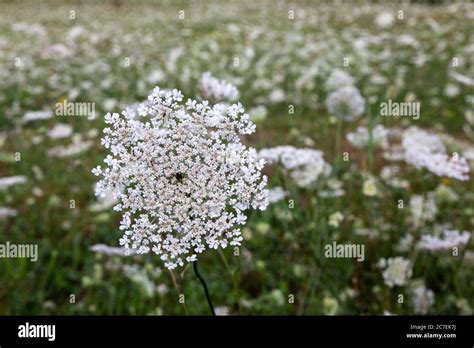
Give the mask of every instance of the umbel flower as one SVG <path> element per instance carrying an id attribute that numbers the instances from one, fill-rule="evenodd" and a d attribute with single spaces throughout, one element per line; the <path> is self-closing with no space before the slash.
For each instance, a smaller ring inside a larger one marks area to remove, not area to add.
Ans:
<path id="1" fill-rule="evenodd" d="M 345 86 L 331 93 L 328 97 L 326 101 L 327 108 L 331 115 L 339 119 L 348 121 L 352 121 L 362 115 L 365 109 L 365 99 L 361 95 L 359 91 L 356 87 L 350 86 Z"/>
<path id="2" fill-rule="evenodd" d="M 429 133 L 417 127 L 413 126 L 404 131 L 402 138 L 402 147 L 404 151 L 404 158 L 406 162 L 418 168 L 424 168 L 436 175 L 442 177 L 448 177 L 463 181 L 469 180 L 469 174 L 470 170 L 468 162 L 464 157 L 458 156 L 447 156 L 445 146 L 438 136 Z"/>
<path id="3" fill-rule="evenodd" d="M 219 104 L 211 107 L 207 101 L 199 102 L 192 100 L 183 103 L 183 96 L 179 90 L 163 91 L 156 87 L 148 98 L 149 102 L 138 107 L 138 117 L 132 109 L 125 110 L 122 114 L 107 114 L 104 121 L 111 126 L 105 129 L 102 144 L 112 152 L 104 160 L 105 168 L 99 166 L 92 171 L 101 178 L 96 187 L 96 194 L 103 195 L 109 189 L 120 202 L 113 209 L 123 212 L 120 229 L 125 233 L 119 242 L 126 249 L 140 254 L 152 251 L 159 255 L 169 269 L 197 260 L 197 255 L 208 248 L 215 249 L 232 245 L 240 245 L 242 238 L 239 226 L 246 223 L 245 209 L 251 208 L 265 209 L 267 204 L 266 177 L 261 174 L 265 161 L 257 158 L 256 150 L 242 144 L 239 136 L 253 133 L 255 128 L 240 103 L 229 106 Z"/>
<path id="4" fill-rule="evenodd" d="M 412 267 L 409 260 L 402 257 L 394 257 L 387 260 L 382 259 L 379 263 L 382 268 L 385 268 L 382 274 L 384 279 L 385 284 L 391 288 L 395 286 L 401 286 L 405 285 L 410 278 L 412 274 Z"/>
<path id="5" fill-rule="evenodd" d="M 210 72 L 205 72 L 207 73 L 202 74 L 201 78 L 199 82 L 199 86 L 200 94 L 206 99 L 215 102 L 233 102 L 239 98 L 239 92 L 237 88 L 232 84 L 228 82 L 223 80 L 219 80 L 212 76 Z"/>
<path id="6" fill-rule="evenodd" d="M 319 177 L 324 176 L 329 174 L 331 170 L 331 166 L 323 159 L 323 152 L 314 149 L 306 148 L 297 148 L 285 145 L 271 148 L 265 148 L 259 151 L 258 156 L 272 164 L 273 163 L 280 163 L 284 171 L 289 173 L 291 177 L 299 187 L 309 187 L 315 183 Z"/>

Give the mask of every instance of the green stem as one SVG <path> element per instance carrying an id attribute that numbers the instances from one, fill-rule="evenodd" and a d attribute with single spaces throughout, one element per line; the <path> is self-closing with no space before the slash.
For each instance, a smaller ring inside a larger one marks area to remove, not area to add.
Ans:
<path id="1" fill-rule="evenodd" d="M 225 256 L 224 252 L 220 249 L 219 248 L 219 253 L 228 272 L 231 278 L 233 289 L 233 293 L 234 301 L 237 305 L 240 313 L 240 304 L 238 300 L 238 292 L 239 294 L 238 284 L 235 276 L 235 272 L 231 269 L 229 264 Z"/>
<path id="2" fill-rule="evenodd" d="M 336 131 L 336 137 L 335 142 L 336 140 L 335 153 L 335 162 L 338 162 L 340 158 L 341 145 L 342 129 L 342 121 L 338 119 L 337 118 Z"/>
<path id="3" fill-rule="evenodd" d="M 202 276 L 200 274 L 197 267 L 197 261 L 194 261 L 193 264 L 193 269 L 195 274 L 202 284 L 205 293 L 206 299 L 210 308 L 211 313 L 214 317 L 216 315 L 211 301 L 206 283 Z"/>
<path id="4" fill-rule="evenodd" d="M 373 120 L 371 110 L 369 105 L 368 109 L 369 127 L 368 131 L 369 135 L 368 144 L 368 162 L 369 172 L 373 173 L 373 164 L 374 160 L 373 151 Z"/>

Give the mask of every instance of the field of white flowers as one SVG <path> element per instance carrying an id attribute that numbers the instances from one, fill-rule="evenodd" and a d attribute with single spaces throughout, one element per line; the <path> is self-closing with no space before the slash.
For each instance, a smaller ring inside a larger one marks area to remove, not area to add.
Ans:
<path id="1" fill-rule="evenodd" d="M 209 308 L 200 282 L 193 271 L 197 259 L 217 315 L 366 315 L 449 314 L 472 315 L 474 304 L 474 186 L 471 173 L 474 168 L 474 10 L 473 2 L 438 3 L 275 1 L 56 1 L 0 1 L 0 314 L 140 314 L 163 315 L 209 314 Z M 19 257 L 12 252 L 12 245 L 37 245 L 37 258 Z"/>

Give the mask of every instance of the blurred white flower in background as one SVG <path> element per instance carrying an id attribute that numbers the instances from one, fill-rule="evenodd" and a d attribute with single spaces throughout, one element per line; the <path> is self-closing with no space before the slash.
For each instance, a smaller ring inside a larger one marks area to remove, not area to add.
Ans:
<path id="1" fill-rule="evenodd" d="M 354 120 L 363 114 L 365 107 L 365 99 L 361 95 L 359 91 L 356 87 L 350 86 L 346 86 L 335 91 L 331 93 L 328 97 L 326 101 L 326 105 L 328 110 L 331 115 L 341 120 L 350 121 Z"/>
<path id="2" fill-rule="evenodd" d="M 48 136 L 52 139 L 59 139 L 66 138 L 71 136 L 73 132 L 73 130 L 72 126 L 68 125 L 69 124 L 58 123 L 48 132 Z"/>
<path id="3" fill-rule="evenodd" d="M 17 216 L 17 211 L 13 209 L 6 207 L 0 207 L 0 219 L 3 219 L 9 217 Z"/>
<path id="4" fill-rule="evenodd" d="M 0 189 L 6 189 L 6 188 L 20 184 L 23 184 L 27 182 L 28 180 L 26 176 L 18 175 L 17 176 L 1 177 L 0 178 Z"/>
<path id="5" fill-rule="evenodd" d="M 418 247 L 423 250 L 438 251 L 451 250 L 455 247 L 459 247 L 467 245 L 471 237 L 472 233 L 467 231 L 460 232 L 459 230 L 444 230 L 446 231 L 436 233 L 433 235 L 422 235 L 418 244 Z"/>
<path id="6" fill-rule="evenodd" d="M 414 312 L 416 314 L 426 315 L 429 311 L 430 307 L 434 304 L 434 293 L 431 289 L 427 289 L 424 284 L 420 281 L 415 281 L 412 286 L 411 292 L 411 301 Z"/>
<path id="7" fill-rule="evenodd" d="M 199 84 L 199 90 L 202 97 L 206 99 L 215 103 L 220 102 L 231 102 L 236 101 L 239 97 L 239 91 L 235 86 L 228 82 L 223 80 L 219 80 L 212 76 L 210 72 L 205 72 L 201 77 Z"/>
<path id="8" fill-rule="evenodd" d="M 362 126 L 357 128 L 355 132 L 351 132 L 346 135 L 346 139 L 355 147 L 360 149 L 368 145 L 369 139 L 369 132 L 367 128 Z M 375 146 L 379 146 L 385 149 L 388 145 L 387 136 L 388 136 L 389 130 L 382 125 L 376 125 L 372 130 L 372 142 Z"/>
<path id="9" fill-rule="evenodd" d="M 402 257 L 394 257 L 386 260 L 386 263 L 379 263 L 384 268 L 385 268 L 382 274 L 384 279 L 385 284 L 391 288 L 395 286 L 401 286 L 405 285 L 410 278 L 412 274 L 412 267 L 409 260 Z"/>
<path id="10" fill-rule="evenodd" d="M 30 111 L 26 113 L 23 117 L 23 123 L 28 123 L 33 121 L 44 120 L 52 118 L 54 115 L 52 111 L 53 110 L 45 110 L 41 111 Z"/>
<path id="11" fill-rule="evenodd" d="M 321 175 L 328 175 L 331 169 L 330 165 L 324 161 L 324 154 L 318 150 L 307 148 L 296 148 L 292 146 L 277 146 L 277 147 L 261 149 L 258 154 L 259 158 L 267 160 L 270 164 L 272 163 L 281 164 L 285 172 L 289 172 L 290 176 L 299 187 L 308 187 L 315 183 Z"/>
<path id="12" fill-rule="evenodd" d="M 287 192 L 281 187 L 276 187 L 268 190 L 268 203 L 270 204 L 275 203 L 282 200 L 287 196 Z"/>
<path id="13" fill-rule="evenodd" d="M 390 12 L 385 12 L 385 11 L 378 14 L 375 19 L 375 24 L 380 28 L 388 28 L 392 26 L 394 24 L 395 20 L 395 15 Z"/>
<path id="14" fill-rule="evenodd" d="M 342 87 L 351 86 L 354 84 L 354 79 L 349 74 L 344 71 L 340 69 L 334 69 L 331 73 L 326 81 L 326 89 L 329 91 L 333 91 L 342 88 Z"/>
<path id="15" fill-rule="evenodd" d="M 344 217 L 338 210 L 337 212 L 333 213 L 329 216 L 328 222 L 328 226 L 329 225 L 336 228 L 339 227 L 340 223 L 343 221 Z"/>
<path id="16" fill-rule="evenodd" d="M 437 175 L 443 177 L 449 177 L 464 181 L 468 180 L 470 169 L 466 159 L 458 155 L 448 156 L 446 153 L 446 147 L 438 136 L 429 133 L 417 127 L 413 126 L 403 132 L 401 141 L 404 152 L 404 158 L 406 162 L 418 168 L 424 168 Z"/>
<path id="17" fill-rule="evenodd" d="M 423 222 L 435 220 L 434 219 L 438 213 L 438 209 L 436 203 L 435 196 L 434 192 L 428 192 L 425 196 L 421 195 L 411 195 L 409 203 L 410 211 L 413 223 L 415 227 L 420 226 Z"/>

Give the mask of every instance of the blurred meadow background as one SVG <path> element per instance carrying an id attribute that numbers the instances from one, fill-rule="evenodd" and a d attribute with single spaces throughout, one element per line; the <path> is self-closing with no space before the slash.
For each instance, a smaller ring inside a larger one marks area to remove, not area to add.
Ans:
<path id="1" fill-rule="evenodd" d="M 90 172 L 107 155 L 100 141 L 106 112 L 118 112 L 145 100 L 153 87 L 181 90 L 186 98 L 200 98 L 200 81 L 205 71 L 238 87 L 240 101 L 257 126 L 256 132 L 242 141 L 274 161 L 265 168 L 273 201 L 264 212 L 250 211 L 243 232 L 244 242 L 237 251 L 230 247 L 222 251 L 209 250 L 200 256 L 200 267 L 219 315 L 361 315 L 452 314 L 471 315 L 474 304 L 474 251 L 472 240 L 474 217 L 474 186 L 469 173 L 466 178 L 412 164 L 407 158 L 418 143 L 474 166 L 474 6 L 473 2 L 261 1 L 4 1 L 0 5 L 0 242 L 38 244 L 38 260 L 0 258 L 0 314 L 133 314 L 162 315 L 209 314 L 202 289 L 189 265 L 169 272 L 155 254 L 123 257 L 118 248 L 120 215 L 112 210 L 113 200 L 94 197 L 95 176 Z M 328 97 L 348 85 L 363 99 L 361 117 L 343 121 L 337 118 L 339 108 L 352 108 L 351 102 L 334 105 Z M 325 257 L 325 246 L 334 242 L 365 245 L 364 260 Z M 56 104 L 64 101 L 94 103 L 95 117 L 57 116 Z M 381 105 L 389 100 L 400 103 L 420 103 L 420 116 L 381 116 Z M 293 168 L 282 156 L 298 161 Z"/>

